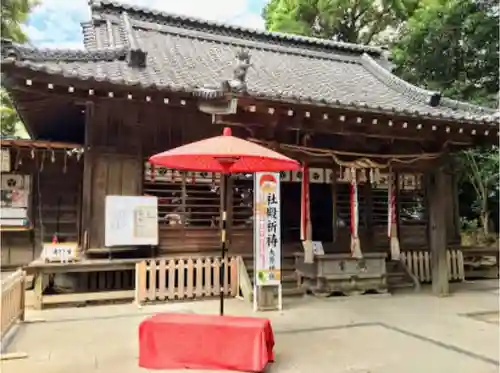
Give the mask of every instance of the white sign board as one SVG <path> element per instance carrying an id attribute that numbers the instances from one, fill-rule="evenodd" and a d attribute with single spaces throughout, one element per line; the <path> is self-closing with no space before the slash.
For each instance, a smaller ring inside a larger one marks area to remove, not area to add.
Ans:
<path id="1" fill-rule="evenodd" d="M 77 243 L 44 243 L 43 248 L 42 257 L 45 261 L 54 262 L 60 262 L 64 263 L 78 259 L 78 247 Z"/>
<path id="2" fill-rule="evenodd" d="M 2 148 L 1 150 L 0 148 L 0 172 L 10 172 L 11 170 L 11 165 L 10 150 L 6 148 Z"/>
<path id="3" fill-rule="evenodd" d="M 147 196 L 106 196 L 105 213 L 105 246 L 123 246 L 146 245 L 158 245 L 158 204 L 157 197 Z"/>
<path id="4" fill-rule="evenodd" d="M 324 255 L 324 249 L 321 241 L 312 241 L 312 251 L 314 255 Z"/>
<path id="5" fill-rule="evenodd" d="M 254 230 L 254 240 L 255 282 L 256 286 L 281 285 L 281 238 L 280 215 L 280 173 L 256 173 L 254 180 L 254 205 L 255 209 Z"/>

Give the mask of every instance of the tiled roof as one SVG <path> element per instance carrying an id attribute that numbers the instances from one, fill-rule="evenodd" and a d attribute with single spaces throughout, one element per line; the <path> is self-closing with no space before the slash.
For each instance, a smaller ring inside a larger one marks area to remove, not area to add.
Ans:
<path id="1" fill-rule="evenodd" d="M 246 94 L 270 99 L 403 114 L 413 116 L 449 119 L 460 121 L 497 123 L 498 117 L 495 110 L 443 98 L 440 94 L 416 87 L 398 78 L 389 71 L 385 52 L 379 48 L 252 30 L 163 13 L 104 0 L 91 2 L 92 20 L 83 24 L 85 51 L 48 51 L 13 45 L 2 45 L 2 63 L 77 79 L 107 81 L 116 84 L 175 91 L 193 92 L 202 87 L 219 87 L 223 81 L 232 80 L 237 52 L 243 50 L 249 52 L 251 65 L 246 76 Z"/>

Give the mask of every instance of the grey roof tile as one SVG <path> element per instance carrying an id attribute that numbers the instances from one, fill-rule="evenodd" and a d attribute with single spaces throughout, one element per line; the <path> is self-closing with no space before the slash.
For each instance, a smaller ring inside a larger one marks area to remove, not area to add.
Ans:
<path id="1" fill-rule="evenodd" d="M 252 64 L 246 78 L 249 95 L 277 100 L 295 101 L 352 108 L 401 113 L 412 115 L 476 122 L 498 123 L 498 117 L 493 109 L 484 108 L 440 97 L 437 93 L 418 88 L 396 77 L 382 65 L 384 51 L 379 48 L 354 45 L 294 36 L 248 30 L 236 27 L 171 15 L 102 0 L 93 2 L 93 24 L 82 24 L 87 51 L 41 51 L 15 45 L 16 58 L 5 62 L 52 74 L 63 75 L 67 77 L 110 82 L 116 84 L 157 88 L 163 90 L 186 91 L 191 92 L 202 87 L 220 85 L 222 81 L 232 78 L 236 52 L 242 48 L 250 53 Z M 141 52 L 146 59 L 145 68 L 131 66 L 127 59 L 131 51 Z"/>

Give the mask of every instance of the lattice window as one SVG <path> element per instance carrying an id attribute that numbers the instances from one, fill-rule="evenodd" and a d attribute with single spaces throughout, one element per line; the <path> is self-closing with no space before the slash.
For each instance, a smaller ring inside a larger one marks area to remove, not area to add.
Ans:
<path id="1" fill-rule="evenodd" d="M 385 189 L 376 188 L 375 185 L 372 189 L 372 222 L 374 226 L 387 226 L 388 222 L 388 191 L 385 187 Z"/>
<path id="2" fill-rule="evenodd" d="M 232 211 L 233 217 L 232 221 L 233 227 L 252 228 L 253 224 L 253 174 L 240 174 L 232 176 Z"/>
<path id="3" fill-rule="evenodd" d="M 219 179 L 217 175 L 209 173 L 187 172 L 182 172 L 171 170 L 164 168 L 155 168 L 155 178 L 151 177 L 150 168 L 146 168 L 144 187 L 144 194 L 158 196 L 158 216 L 160 225 L 192 227 L 217 227 L 220 214 L 220 200 Z"/>
<path id="4" fill-rule="evenodd" d="M 399 176 L 399 201 L 400 209 L 399 213 L 401 225 L 426 225 L 428 217 L 427 212 L 426 199 L 421 175 L 416 175 L 407 174 Z"/>
<path id="5" fill-rule="evenodd" d="M 350 185 L 346 183 L 338 183 L 336 186 L 336 194 L 337 228 L 349 228 L 350 226 L 351 213 L 350 204 Z M 361 183 L 358 187 L 358 205 L 359 227 L 367 227 L 366 214 L 366 201 L 364 191 L 365 186 Z"/>

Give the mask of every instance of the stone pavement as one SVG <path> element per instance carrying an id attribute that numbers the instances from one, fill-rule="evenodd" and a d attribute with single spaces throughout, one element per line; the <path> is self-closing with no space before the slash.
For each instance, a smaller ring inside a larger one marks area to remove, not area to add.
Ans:
<path id="1" fill-rule="evenodd" d="M 272 320 L 276 342 L 276 362 L 269 367 L 266 373 L 448 373 L 493 373 L 499 370 L 498 281 L 483 282 L 456 285 L 460 290 L 447 298 L 436 298 L 427 292 L 392 295 L 367 295 L 351 297 L 317 299 L 310 297 L 286 299 L 284 311 L 259 314 Z M 147 316 L 159 312 L 175 312 L 218 313 L 218 300 L 192 302 L 179 302 L 138 308 L 131 304 L 45 310 L 28 312 L 27 320 L 39 320 L 21 326 L 9 346 L 8 352 L 27 352 L 27 359 L 2 361 L 2 373 L 62 373 L 147 372 L 137 366 L 137 332 L 139 323 Z M 254 315 L 249 304 L 234 298 L 226 301 L 227 315 Z"/>

